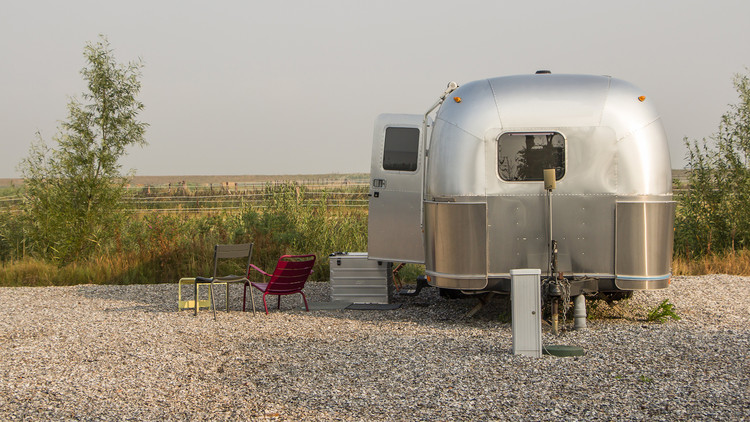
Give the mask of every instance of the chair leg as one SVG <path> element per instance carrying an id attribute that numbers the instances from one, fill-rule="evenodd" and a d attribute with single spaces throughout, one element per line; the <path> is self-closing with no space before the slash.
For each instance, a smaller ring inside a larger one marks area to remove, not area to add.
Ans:
<path id="1" fill-rule="evenodd" d="M 195 308 L 194 315 L 197 316 L 199 305 L 199 300 L 198 293 L 199 295 L 198 281 L 196 280 L 194 281 L 195 299 Z"/>
<path id="2" fill-rule="evenodd" d="M 309 309 L 308 304 L 306 300 L 305 294 L 304 293 L 300 291 L 301 296 L 302 294 L 303 299 L 306 309 L 307 312 L 309 312 Z"/>
<path id="3" fill-rule="evenodd" d="M 281 295 L 277 295 L 277 309 L 281 310 L 280 309 L 280 305 Z"/>
<path id="4" fill-rule="evenodd" d="M 247 311 L 246 310 L 246 295 L 248 287 L 250 288 L 251 295 L 251 299 L 253 310 L 253 314 L 255 314 L 256 310 L 254 302 L 253 288 L 247 281 L 244 285 L 243 298 L 243 312 Z"/>
<path id="5" fill-rule="evenodd" d="M 226 303 L 226 312 L 229 313 L 229 284 L 231 283 L 227 283 L 225 284 L 226 288 L 226 295 L 225 299 Z"/>
<path id="6" fill-rule="evenodd" d="M 263 301 L 266 314 L 268 315 L 268 311 L 266 299 L 266 294 L 268 293 L 264 293 L 263 296 Z"/>
<path id="7" fill-rule="evenodd" d="M 215 321 L 217 320 L 216 315 L 216 309 L 214 296 L 213 287 L 213 280 L 209 286 L 209 294 L 211 298 L 211 301 L 213 313 Z"/>

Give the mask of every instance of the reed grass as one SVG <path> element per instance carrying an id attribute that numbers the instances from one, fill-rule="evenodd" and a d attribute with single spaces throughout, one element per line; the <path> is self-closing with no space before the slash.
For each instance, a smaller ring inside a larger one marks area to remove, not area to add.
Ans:
<path id="1" fill-rule="evenodd" d="M 190 214 L 149 212 L 129 214 L 114 231 L 114 236 L 101 242 L 95 254 L 89 258 L 63 266 L 36 257 L 19 221 L 12 213 L 0 213 L 0 286 L 41 286 L 87 284 L 122 284 L 174 282 L 183 277 L 212 274 L 213 244 L 254 242 L 253 263 L 267 271 L 272 270 L 279 256 L 285 254 L 315 254 L 318 259 L 311 279 L 323 281 L 329 278 L 328 254 L 340 251 L 367 251 L 367 208 L 347 206 L 345 200 L 337 201 L 334 196 L 317 191 L 315 195 L 306 195 L 305 187 L 291 182 L 265 186 L 263 203 L 244 205 L 240 212 L 217 211 Z M 750 249 L 719 254 L 715 253 L 691 259 L 677 253 L 673 260 L 673 274 L 678 275 L 696 275 L 712 273 L 750 275 Z M 403 273 L 406 283 L 412 282 L 421 268 L 406 268 Z"/>
<path id="2" fill-rule="evenodd" d="M 5 253 L 0 270 L 0 286 L 45 286 L 54 285 L 159 283 L 176 281 L 180 278 L 200 275 L 207 276 L 212 274 L 213 248 L 214 244 L 254 242 L 252 263 L 270 272 L 282 254 L 314 254 L 318 257 L 311 280 L 327 280 L 329 276 L 328 254 L 338 251 L 364 251 L 367 247 L 367 210 L 360 207 L 349 207 L 324 194 L 311 198 L 305 194 L 305 187 L 290 183 L 267 185 L 263 203 L 255 205 L 247 204 L 238 212 L 217 211 L 194 214 L 146 213 L 132 213 L 118 225 L 113 237 L 101 242 L 96 253 L 89 258 L 62 266 L 36 258 L 34 254 L 19 246 L 20 238 L 7 236 L 0 239 L 0 251 Z"/>
<path id="3" fill-rule="evenodd" d="M 677 255 L 673 258 L 672 265 L 673 275 L 680 275 L 726 274 L 746 276 L 750 276 L 750 250 L 740 250 L 723 253 L 714 253 L 703 256 L 699 258 L 688 259 L 682 255 Z"/>

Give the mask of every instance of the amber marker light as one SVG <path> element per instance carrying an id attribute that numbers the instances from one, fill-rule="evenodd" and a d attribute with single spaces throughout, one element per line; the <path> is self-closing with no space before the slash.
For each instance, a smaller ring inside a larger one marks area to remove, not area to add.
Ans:
<path id="1" fill-rule="evenodd" d="M 640 102 L 644 102 L 646 98 L 645 96 L 639 96 L 638 99 Z"/>
<path id="2" fill-rule="evenodd" d="M 462 101 L 461 97 L 455 97 L 453 98 L 456 103 L 461 103 Z"/>

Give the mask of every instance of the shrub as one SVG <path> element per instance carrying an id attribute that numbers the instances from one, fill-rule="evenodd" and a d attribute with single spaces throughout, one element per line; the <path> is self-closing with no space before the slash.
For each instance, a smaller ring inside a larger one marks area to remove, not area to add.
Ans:
<path id="1" fill-rule="evenodd" d="M 669 303 L 669 299 L 665 299 L 658 305 L 647 314 L 647 321 L 654 322 L 662 323 L 670 319 L 674 320 L 678 320 L 682 319 L 674 312 L 674 304 Z"/>
<path id="2" fill-rule="evenodd" d="M 750 247 L 750 215 L 747 211 L 750 207 L 750 107 L 750 78 L 746 75 L 736 75 L 733 81 L 739 97 L 739 103 L 730 106 L 730 110 L 723 115 L 718 132 L 708 141 L 685 141 L 689 150 L 689 189 L 680 198 L 676 221 L 675 251 L 688 259 Z"/>

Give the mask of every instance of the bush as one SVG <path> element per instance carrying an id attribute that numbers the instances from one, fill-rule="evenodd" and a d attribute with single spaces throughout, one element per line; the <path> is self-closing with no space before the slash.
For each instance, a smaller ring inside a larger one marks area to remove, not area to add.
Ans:
<path id="1" fill-rule="evenodd" d="M 689 180 L 689 189 L 680 197 L 676 221 L 675 252 L 690 259 L 696 257 L 748 248 L 750 244 L 750 215 L 747 211 L 750 207 L 750 117 L 750 80 L 747 75 L 736 75 L 733 81 L 740 100 L 722 117 L 718 133 L 709 141 L 685 141 L 689 150 L 688 162 L 690 171 Z"/>
<path id="2" fill-rule="evenodd" d="M 25 229 L 37 254 L 61 264 L 70 263 L 89 256 L 112 234 L 111 230 L 120 224 L 121 200 L 126 182 L 120 171 L 119 159 L 125 154 L 126 148 L 132 145 L 145 145 L 144 132 L 147 125 L 136 120 L 143 106 L 136 98 L 140 88 L 140 63 L 117 64 L 106 38 L 102 37 L 97 44 L 88 44 L 83 52 L 88 64 L 80 71 L 89 89 L 81 95 L 85 103 L 73 98 L 68 105 L 68 121 L 62 122 L 60 132 L 54 139 L 58 145 L 56 149 L 48 147 L 40 137 L 31 146 L 29 155 L 19 166 L 24 178 L 24 203 Z"/>
<path id="3" fill-rule="evenodd" d="M 650 322 L 654 322 L 661 323 L 665 322 L 669 319 L 676 320 L 682 319 L 675 313 L 674 309 L 674 305 L 669 302 L 669 299 L 664 299 L 661 303 L 654 308 L 648 312 L 646 319 Z"/>

